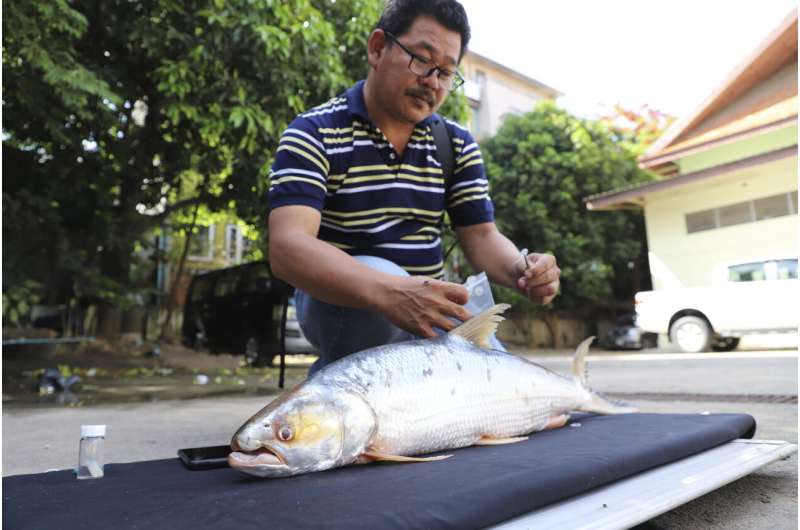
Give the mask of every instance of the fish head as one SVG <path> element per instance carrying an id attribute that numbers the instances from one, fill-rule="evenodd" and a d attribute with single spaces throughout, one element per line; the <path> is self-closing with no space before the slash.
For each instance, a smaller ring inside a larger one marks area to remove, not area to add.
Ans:
<path id="1" fill-rule="evenodd" d="M 272 402 L 248 420 L 235 434 L 231 442 L 232 452 L 227 460 L 230 466 L 243 472 L 260 477 L 279 477 L 324 470 L 349 464 L 364 452 L 377 428 L 377 419 L 372 409 L 361 396 L 345 390 L 303 385 Z"/>

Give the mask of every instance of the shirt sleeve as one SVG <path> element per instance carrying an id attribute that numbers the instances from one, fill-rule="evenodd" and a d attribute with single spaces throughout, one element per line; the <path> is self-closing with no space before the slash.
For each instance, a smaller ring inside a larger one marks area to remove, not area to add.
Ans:
<path id="1" fill-rule="evenodd" d="M 446 120 L 451 132 L 455 158 L 453 175 L 447 190 L 447 210 L 451 220 L 455 226 L 465 226 L 494 221 L 494 209 L 489 194 L 488 180 L 485 173 L 484 166 L 480 150 L 477 143 L 468 131 L 452 121 Z"/>
<path id="2" fill-rule="evenodd" d="M 270 210 L 286 205 L 302 205 L 309 206 L 321 211 L 324 205 L 327 189 L 326 184 L 330 166 L 323 143 L 315 125 L 310 119 L 300 116 L 293 121 L 284 132 L 279 142 L 274 161 L 270 171 L 269 204 Z"/>

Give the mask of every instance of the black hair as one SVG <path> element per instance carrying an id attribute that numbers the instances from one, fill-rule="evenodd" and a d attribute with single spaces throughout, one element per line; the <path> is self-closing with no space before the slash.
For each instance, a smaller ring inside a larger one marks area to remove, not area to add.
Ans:
<path id="1" fill-rule="evenodd" d="M 387 0 L 382 14 L 375 29 L 381 29 L 399 37 L 405 34 L 419 16 L 430 16 L 447 29 L 459 33 L 461 37 L 461 47 L 459 57 L 459 63 L 465 52 L 471 35 L 466 13 L 462 5 L 455 0 Z"/>

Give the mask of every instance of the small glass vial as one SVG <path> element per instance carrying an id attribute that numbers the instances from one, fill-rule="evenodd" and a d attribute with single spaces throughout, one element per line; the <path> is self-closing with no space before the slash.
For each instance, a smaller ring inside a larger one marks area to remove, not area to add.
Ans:
<path id="1" fill-rule="evenodd" d="M 103 477 L 104 471 L 103 449 L 106 429 L 106 425 L 82 425 L 80 430 L 81 436 L 79 448 L 79 460 L 76 472 L 78 479 L 90 479 Z"/>

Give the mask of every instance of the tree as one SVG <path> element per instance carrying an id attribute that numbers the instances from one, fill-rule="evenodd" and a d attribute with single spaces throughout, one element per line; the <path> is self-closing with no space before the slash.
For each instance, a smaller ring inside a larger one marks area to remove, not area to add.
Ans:
<path id="1" fill-rule="evenodd" d="M 612 131 L 614 141 L 638 158 L 652 145 L 675 120 L 675 117 L 644 105 L 637 109 L 632 109 L 617 103 L 609 113 L 601 117 L 600 121 Z"/>
<path id="2" fill-rule="evenodd" d="M 3 265 L 7 281 L 36 280 L 53 301 L 68 293 L 105 301 L 109 334 L 114 332 L 118 318 L 112 308 L 124 306 L 130 292 L 129 275 L 134 247 L 143 235 L 175 213 L 186 211 L 200 201 L 208 210 L 233 209 L 249 223 L 264 223 L 269 166 L 281 132 L 297 113 L 338 93 L 365 73 L 365 40 L 382 7 L 378 0 L 299 0 L 289 3 L 272 0 L 202 0 L 179 2 L 168 0 L 57 0 L 8 3 L 3 14 L 4 237 L 6 246 Z M 24 255 L 16 249 L 31 249 Z"/>
<path id="3" fill-rule="evenodd" d="M 542 102 L 531 113 L 507 118 L 495 136 L 487 140 L 482 147 L 486 168 L 491 180 L 491 195 L 496 208 L 497 223 L 503 233 L 518 245 L 555 254 L 561 269 L 561 293 L 552 303 L 542 308 L 521 302 L 522 298 L 503 291 L 498 298 L 510 298 L 524 311 L 541 313 L 552 328 L 554 314 L 558 311 L 587 316 L 590 308 L 609 307 L 615 296 L 615 280 L 627 285 L 629 263 L 647 258 L 643 251 L 644 229 L 641 213 L 635 212 L 613 212 L 593 213 L 586 211 L 583 200 L 590 195 L 648 181 L 653 178 L 638 167 L 634 154 L 616 141 L 616 132 L 602 123 L 580 119 L 557 107 L 551 102 Z M 556 345 L 560 339 L 554 334 Z"/>

